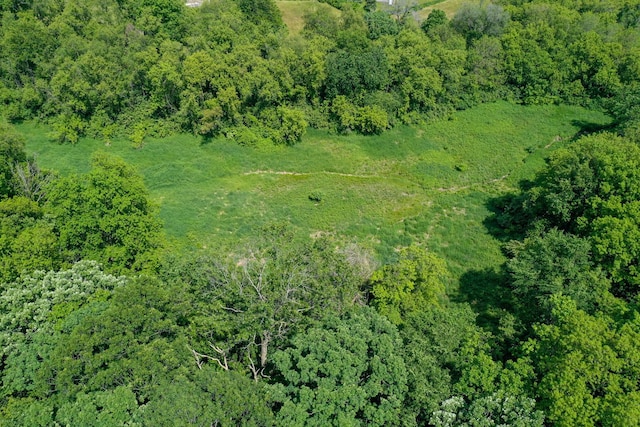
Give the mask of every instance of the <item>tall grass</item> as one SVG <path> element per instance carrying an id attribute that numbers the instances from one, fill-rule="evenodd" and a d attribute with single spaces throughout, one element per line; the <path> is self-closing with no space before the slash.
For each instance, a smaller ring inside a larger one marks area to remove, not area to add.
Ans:
<path id="1" fill-rule="evenodd" d="M 280 11 L 284 23 L 287 27 L 290 34 L 295 35 L 299 33 L 304 27 L 305 22 L 303 17 L 319 9 L 325 9 L 337 19 L 340 17 L 340 11 L 325 3 L 320 3 L 316 0 L 277 0 L 276 4 Z"/>
<path id="2" fill-rule="evenodd" d="M 468 3 L 474 3 L 476 4 L 481 3 L 481 0 L 430 0 L 432 1 L 419 2 L 420 10 L 418 11 L 418 15 L 420 19 L 425 19 L 434 9 L 438 9 L 444 11 L 450 20 L 462 6 L 463 4 Z"/>
<path id="3" fill-rule="evenodd" d="M 36 155 L 41 165 L 64 174 L 85 172 L 89 169 L 91 153 L 101 150 L 120 156 L 136 167 L 143 176 L 153 198 L 158 204 L 168 235 L 180 242 L 192 241 L 208 246 L 253 237 L 264 225 L 277 221 L 286 221 L 302 235 L 330 234 L 344 242 L 356 242 L 377 252 L 383 260 L 393 257 L 395 248 L 413 242 L 426 246 L 444 257 L 457 278 L 470 269 L 494 268 L 502 262 L 499 244 L 485 229 L 483 221 L 488 215 L 487 200 L 515 188 L 519 180 L 530 176 L 543 165 L 543 158 L 554 149 L 567 144 L 583 123 L 605 124 L 609 120 L 604 115 L 577 107 L 559 106 L 518 106 L 502 102 L 484 105 L 455 114 L 452 118 L 420 127 L 399 127 L 379 136 L 335 135 L 311 129 L 302 142 L 294 147 L 247 148 L 223 139 L 204 144 L 196 137 L 189 135 L 147 140 L 142 149 L 134 149 L 129 142 L 116 140 L 109 146 L 98 140 L 82 139 L 75 145 L 60 145 L 47 140 L 47 128 L 29 122 L 18 127 L 26 135 L 28 152 Z M 320 201 L 309 199 L 311 194 L 321 194 Z"/>

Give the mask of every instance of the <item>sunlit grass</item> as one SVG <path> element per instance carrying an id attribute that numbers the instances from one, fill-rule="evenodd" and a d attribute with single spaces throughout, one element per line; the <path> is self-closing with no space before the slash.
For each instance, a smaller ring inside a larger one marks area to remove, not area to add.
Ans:
<path id="1" fill-rule="evenodd" d="M 305 22 L 304 20 L 304 16 L 321 8 L 325 8 L 338 19 L 340 15 L 340 11 L 325 3 L 320 3 L 316 0 L 277 0 L 276 4 L 280 11 L 284 23 L 287 27 L 290 34 L 294 35 L 299 33 L 304 27 Z"/>
<path id="2" fill-rule="evenodd" d="M 377 252 L 383 260 L 393 256 L 395 248 L 413 242 L 424 245 L 444 257 L 457 277 L 468 270 L 496 267 L 503 261 L 498 242 L 484 228 L 483 221 L 488 215 L 487 200 L 517 186 L 519 180 L 530 176 L 543 165 L 543 159 L 552 150 L 569 142 L 581 123 L 607 123 L 605 115 L 575 107 L 560 106 L 526 107 L 497 102 L 454 114 L 453 118 L 421 127 L 399 127 L 379 136 L 337 135 L 311 130 L 297 146 L 256 149 L 241 147 L 229 140 L 216 140 L 206 144 L 194 136 L 184 135 L 146 141 L 142 149 L 135 149 L 125 140 L 115 141 L 109 146 L 98 140 L 82 139 L 75 145 L 59 145 L 46 139 L 47 128 L 29 123 L 18 126 L 28 139 L 27 150 L 36 155 L 42 166 L 57 170 L 61 173 L 86 172 L 89 168 L 91 153 L 100 150 L 120 156 L 139 170 L 160 210 L 168 235 L 182 242 L 192 237 L 203 245 L 212 246 L 255 236 L 263 226 L 278 221 L 288 222 L 301 235 L 329 234 L 344 242 L 356 242 Z M 312 193 L 322 194 L 321 202 L 309 200 Z"/>
<path id="3" fill-rule="evenodd" d="M 450 20 L 460 8 L 463 4 L 468 3 L 476 4 L 481 3 L 481 0 L 441 0 L 443 1 L 423 2 L 419 4 L 428 4 L 417 12 L 420 19 L 425 19 L 434 9 L 438 9 L 444 11 Z"/>

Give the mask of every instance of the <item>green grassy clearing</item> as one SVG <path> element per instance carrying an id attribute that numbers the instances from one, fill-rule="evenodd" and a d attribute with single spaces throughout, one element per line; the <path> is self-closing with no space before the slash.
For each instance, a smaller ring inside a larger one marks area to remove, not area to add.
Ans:
<path id="1" fill-rule="evenodd" d="M 456 278 L 471 269 L 478 270 L 497 267 L 503 260 L 498 243 L 481 223 L 489 214 L 486 201 L 515 187 L 520 179 L 530 176 L 543 165 L 543 158 L 552 150 L 566 143 L 579 129 L 578 123 L 606 124 L 608 119 L 602 114 L 568 106 L 523 107 L 502 102 L 484 105 L 455 114 L 452 118 L 421 127 L 400 127 L 375 137 L 333 135 L 311 129 L 303 141 L 294 147 L 246 148 L 227 140 L 217 140 L 207 144 L 190 135 L 148 140 L 142 149 L 134 149 L 128 141 L 114 141 L 109 147 L 99 140 L 83 139 L 75 146 L 54 144 L 46 139 L 47 128 L 29 122 L 18 127 L 26 135 L 28 152 L 36 155 L 41 165 L 67 174 L 88 171 L 91 153 L 100 150 L 120 156 L 138 168 L 157 203 L 168 234 L 177 242 L 208 246 L 240 240 L 256 234 L 261 227 L 275 221 L 287 221 L 303 235 L 331 234 L 344 242 L 356 242 L 377 252 L 382 259 L 389 259 L 396 247 L 414 242 L 422 244 L 444 257 Z M 323 197 L 320 203 L 310 201 L 308 195 L 319 191 Z"/>
<path id="2" fill-rule="evenodd" d="M 325 8 L 331 12 L 337 19 L 340 15 L 340 11 L 325 3 L 320 3 L 316 0 L 277 0 L 276 4 L 280 11 L 284 23 L 287 27 L 290 34 L 294 35 L 300 33 L 304 27 L 304 17 L 309 14 L 319 9 Z"/>
<path id="3" fill-rule="evenodd" d="M 433 0 L 435 1 L 420 2 L 421 9 L 417 12 L 420 19 L 426 19 L 431 11 L 438 9 L 444 11 L 449 19 L 451 19 L 464 3 L 480 3 L 480 0 Z"/>
<path id="4" fill-rule="evenodd" d="M 320 3 L 316 0 L 276 0 L 276 4 L 280 11 L 284 23 L 287 27 L 291 35 L 296 35 L 300 33 L 304 26 L 304 16 L 320 8 L 327 8 L 337 19 L 340 15 L 340 11 L 325 3 Z M 481 0 L 420 0 L 416 2 L 417 10 L 417 17 L 421 20 L 426 19 L 431 11 L 437 9 L 444 10 L 450 20 L 453 17 L 459 8 L 465 3 L 477 3 Z M 377 4 L 380 10 L 385 10 L 389 11 L 393 10 L 394 6 L 389 6 L 386 2 L 382 2 Z"/>

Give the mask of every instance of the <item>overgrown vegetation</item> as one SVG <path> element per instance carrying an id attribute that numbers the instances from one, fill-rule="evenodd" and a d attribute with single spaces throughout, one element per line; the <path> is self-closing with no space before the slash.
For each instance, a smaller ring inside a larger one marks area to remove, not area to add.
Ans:
<path id="1" fill-rule="evenodd" d="M 105 1 L 6 1 L 0 2 L 0 101 L 4 118 L 0 130 L 0 424 L 10 426 L 89 425 L 160 426 L 164 425 L 633 426 L 639 423 L 640 348 L 638 215 L 640 203 L 638 119 L 639 3 L 635 0 L 476 3 L 459 7 L 454 15 L 436 10 L 417 23 L 414 2 L 400 1 L 379 10 L 375 1 L 332 0 L 308 9 L 300 32 L 289 34 L 273 0 L 213 0 L 198 8 L 186 8 L 179 0 Z"/>

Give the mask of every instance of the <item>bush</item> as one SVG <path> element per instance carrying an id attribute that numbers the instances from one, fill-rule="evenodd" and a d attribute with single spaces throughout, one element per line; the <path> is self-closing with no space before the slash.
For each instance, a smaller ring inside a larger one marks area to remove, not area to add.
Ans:
<path id="1" fill-rule="evenodd" d="M 277 142 L 283 143 L 287 145 L 293 145 L 300 141 L 308 126 L 303 112 L 296 109 L 284 107 L 278 107 L 277 113 L 280 124 L 279 129 L 279 137 Z"/>
<path id="2" fill-rule="evenodd" d="M 399 31 L 399 25 L 388 13 L 381 11 L 367 13 L 365 16 L 365 20 L 368 28 L 368 37 L 372 40 L 376 40 L 385 35 L 396 35 Z"/>
<path id="3" fill-rule="evenodd" d="M 324 195 L 322 192 L 318 191 L 312 191 L 308 196 L 309 200 L 310 200 L 318 203 L 323 201 Z"/>
<path id="4" fill-rule="evenodd" d="M 53 131 L 49 135 L 50 138 L 60 143 L 70 142 L 72 144 L 76 143 L 81 135 L 83 135 L 85 125 L 80 117 L 74 114 L 70 114 L 66 115 L 61 115 L 54 120 L 52 124 Z"/>
<path id="5" fill-rule="evenodd" d="M 389 127 L 388 114 L 384 109 L 376 105 L 370 106 L 359 107 L 353 104 L 345 96 L 339 96 L 334 99 L 332 107 L 332 112 L 335 116 L 338 122 L 339 130 L 342 132 L 356 131 L 366 135 L 373 134 L 379 134 Z"/>
<path id="6" fill-rule="evenodd" d="M 358 108 L 356 120 L 356 129 L 360 132 L 367 135 L 370 134 L 379 134 L 389 127 L 389 124 L 387 112 L 380 107 L 376 106 L 367 106 Z"/>

